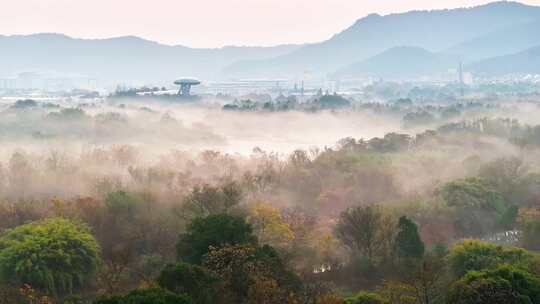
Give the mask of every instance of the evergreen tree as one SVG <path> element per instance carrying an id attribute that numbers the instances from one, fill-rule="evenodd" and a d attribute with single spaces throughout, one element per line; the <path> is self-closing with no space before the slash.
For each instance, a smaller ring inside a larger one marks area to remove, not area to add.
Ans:
<path id="1" fill-rule="evenodd" d="M 203 256 L 208 253 L 211 247 L 221 247 L 225 245 L 250 244 L 256 244 L 257 240 L 253 233 L 251 225 L 247 223 L 243 218 L 226 214 L 215 214 L 202 218 L 195 218 L 187 228 L 186 233 L 182 234 L 176 246 L 178 257 L 182 261 L 194 264 L 201 264 Z"/>
<path id="2" fill-rule="evenodd" d="M 395 239 L 396 253 L 399 258 L 416 258 L 418 259 L 423 257 L 425 249 L 424 243 L 422 241 L 418 232 L 418 229 L 416 224 L 405 216 L 403 216 L 399 219 L 398 228 L 399 230 L 397 234 Z"/>

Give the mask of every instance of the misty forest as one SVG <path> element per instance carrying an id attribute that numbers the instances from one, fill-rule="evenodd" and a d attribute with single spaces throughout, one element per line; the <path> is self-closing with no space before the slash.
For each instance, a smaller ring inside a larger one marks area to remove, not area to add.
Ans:
<path id="1" fill-rule="evenodd" d="M 540 304 L 540 39 L 540 7 L 500 1 L 475 8 L 367 16 L 329 40 L 319 43 L 261 48 L 183 49 L 132 38 L 85 40 L 50 34 L 0 37 L 0 304 L 491 304 Z M 137 69 L 127 68 L 127 60 L 140 60 Z M 178 73 L 200 77 L 174 80 Z"/>

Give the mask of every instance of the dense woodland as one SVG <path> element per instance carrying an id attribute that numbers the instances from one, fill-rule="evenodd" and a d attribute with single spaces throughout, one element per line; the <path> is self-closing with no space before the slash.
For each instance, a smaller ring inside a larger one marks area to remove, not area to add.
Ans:
<path id="1" fill-rule="evenodd" d="M 519 104 L 502 109 L 500 105 L 470 102 L 445 106 L 413 103 L 410 99 L 401 99 L 389 104 L 366 103 L 346 111 L 365 111 L 385 118 L 397 116 L 404 128 L 376 138 L 343 138 L 331 147 L 300 150 L 285 154 L 255 148 L 250 155 L 230 154 L 214 150 L 193 152 L 171 149 L 148 152 L 148 147 L 124 144 L 88 145 L 80 149 L 16 149 L 0 156 L 0 303 L 91 303 L 96 304 L 269 303 L 327 304 L 400 303 L 540 303 L 540 186 L 540 127 L 517 120 Z M 38 143 L 50 137 L 99 137 L 109 127 L 120 137 L 133 121 L 127 113 L 92 113 L 91 107 L 73 109 L 22 101 L 2 112 L 5 118 L 0 138 L 7 140 L 18 130 L 17 136 L 30 138 Z M 154 125 L 166 131 L 179 127 L 164 118 Z M 39 121 L 42 133 L 37 135 L 31 127 Z"/>
<path id="2" fill-rule="evenodd" d="M 474 7 L 470 1 L 445 1 L 453 8 L 422 10 L 446 5 L 442 1 L 334 1 L 228 1 L 151 1 L 115 1 L 3 0 L 0 15 L 0 304 L 540 304 L 540 7 L 505 0 Z M 196 49 L 188 44 L 229 45 L 228 41 L 249 45 L 292 43 L 266 47 L 232 46 Z M 68 32 L 77 37 L 30 32 Z M 176 80 L 179 73 L 202 79 Z M 352 25 L 330 36 L 344 22 Z M 129 35 L 139 33 L 151 40 Z"/>

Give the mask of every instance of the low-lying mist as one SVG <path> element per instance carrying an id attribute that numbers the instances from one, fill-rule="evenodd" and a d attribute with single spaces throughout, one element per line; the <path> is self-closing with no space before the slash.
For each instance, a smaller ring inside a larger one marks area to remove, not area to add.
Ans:
<path id="1" fill-rule="evenodd" d="M 377 242 L 385 245 L 377 249 L 369 269 L 383 274 L 387 266 L 394 272 L 393 240 L 398 238 L 399 223 L 410 218 L 425 250 L 445 249 L 465 238 L 492 239 L 501 233 L 523 229 L 523 218 L 537 215 L 540 198 L 540 129 L 536 104 L 517 102 L 495 103 L 430 104 L 408 100 L 384 103 L 359 103 L 333 109 L 292 108 L 248 106 L 229 109 L 213 103 L 185 104 L 159 103 L 155 101 L 125 100 L 117 103 L 72 101 L 49 103 L 26 100 L 4 106 L 0 111 L 0 231 L 9 231 L 16 227 L 46 219 L 67 219 L 88 224 L 102 248 L 104 263 L 95 287 L 97 294 L 107 285 L 111 294 L 140 285 L 139 273 L 150 279 L 166 264 L 175 261 L 178 235 L 189 230 L 194 220 L 222 216 L 234 216 L 249 224 L 260 243 L 271 246 L 287 259 L 287 265 L 306 282 L 328 282 L 346 290 L 377 287 L 385 276 L 372 277 L 368 271 L 357 272 L 359 252 L 339 230 L 349 223 L 355 236 L 372 217 L 376 219 Z M 116 281 L 117 265 L 123 266 L 123 277 Z M 350 214 L 361 221 L 348 221 Z M 161 266 L 152 264 L 156 257 Z"/>
<path id="2" fill-rule="evenodd" d="M 388 132 L 401 129 L 399 119 L 373 115 L 369 112 L 329 111 L 310 113 L 296 111 L 267 113 L 222 111 L 218 106 L 201 106 L 185 104 L 167 104 L 136 102 L 125 100 L 122 104 L 110 105 L 99 103 L 84 103 L 75 108 L 59 104 L 40 104 L 29 107 L 4 109 L 2 113 L 0 139 L 3 143 L 2 154 L 10 154 L 20 146 L 29 151 L 82 149 L 95 146 L 106 147 L 112 145 L 126 144 L 136 146 L 149 153 L 159 154 L 172 149 L 191 151 L 217 150 L 228 153 L 248 155 L 256 147 L 268 151 L 287 154 L 297 149 L 321 148 L 335 145 L 337 140 L 344 137 L 369 138 L 383 135 Z"/>
<path id="3" fill-rule="evenodd" d="M 31 198 L 44 199 L 52 197 L 101 196 L 116 189 L 130 188 L 134 191 L 151 191 L 165 201 L 178 201 L 194 185 L 244 179 L 249 175 L 266 174 L 266 169 L 277 175 L 287 174 L 285 169 L 297 166 L 298 158 L 315 166 L 318 178 L 302 185 L 302 179 L 293 181 L 300 184 L 289 190 L 285 184 L 271 194 L 276 205 L 293 205 L 312 200 L 324 200 L 333 187 L 346 189 L 342 204 L 331 211 L 337 212 L 354 202 L 372 203 L 432 193 L 443 182 L 473 174 L 481 164 L 502 157 L 518 157 L 534 167 L 536 150 L 525 152 L 508 139 L 520 135 L 528 129 L 523 124 L 521 133 L 513 134 L 515 120 L 496 120 L 501 114 L 514 118 L 538 109 L 532 104 L 509 104 L 503 108 L 473 105 L 465 106 L 460 115 L 425 123 L 421 114 L 414 124 L 407 126 L 403 118 L 410 108 L 386 109 L 380 106 L 314 111 L 225 111 L 220 106 L 209 103 L 189 104 L 158 103 L 154 101 L 122 100 L 122 103 L 88 102 L 28 103 L 22 102 L 4 106 L 0 114 L 0 185 L 4 195 L 13 198 Z M 443 124 L 438 136 L 432 137 L 426 129 L 436 129 Z M 420 106 L 429 110 L 433 106 Z"/>

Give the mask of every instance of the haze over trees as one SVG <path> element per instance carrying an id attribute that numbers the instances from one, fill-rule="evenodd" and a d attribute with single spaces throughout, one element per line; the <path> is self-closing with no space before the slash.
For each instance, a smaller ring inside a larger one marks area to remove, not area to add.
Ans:
<path id="1" fill-rule="evenodd" d="M 163 45 L 133 37 L 90 40 L 74 39 L 60 35 L 0 36 L 0 67 L 17 71 L 29 63 L 40 69 L 56 68 L 116 80 L 120 77 L 133 81 L 151 79 L 157 83 L 178 72 L 200 71 L 201 75 L 251 77 L 284 75 L 298 82 L 315 67 L 320 87 L 271 87 L 251 91 L 245 86 L 233 87 L 241 93 L 207 93 L 186 101 L 172 94 L 160 99 L 168 90 L 157 85 L 120 86 L 108 95 L 92 90 L 41 92 L 30 89 L 7 89 L 10 79 L 2 79 L 0 93 L 0 304 L 447 304 L 540 303 L 540 71 L 536 71 L 538 33 L 529 28 L 540 21 L 540 8 L 512 2 L 497 2 L 473 8 L 410 12 L 385 16 L 369 15 L 327 41 L 305 45 L 268 47 L 229 47 L 205 50 Z M 450 69 L 456 60 L 465 62 L 464 68 L 490 72 L 485 81 L 468 84 L 460 78 L 443 81 L 422 78 L 427 74 Z M 367 77 L 360 88 L 350 87 L 338 77 Z M 513 78 L 507 72 L 539 73 Z M 244 83 L 270 83 L 274 81 L 251 80 Z M 494 38 L 510 34 L 508 42 Z"/>
<path id="2" fill-rule="evenodd" d="M 22 303 L 31 297 L 47 303 L 416 303 L 490 303 L 494 300 L 511 303 L 535 303 L 539 297 L 537 263 L 539 210 L 538 143 L 535 129 L 511 120 L 497 119 L 478 119 L 474 121 L 442 124 L 439 128 L 411 135 L 392 132 L 380 138 L 344 138 L 331 148 L 309 151 L 298 150 L 284 157 L 255 148 L 250 156 L 232 155 L 212 150 L 194 154 L 177 151 L 166 152 L 157 162 L 142 162 L 145 147 L 116 145 L 67 155 L 41 152 L 37 156 L 23 151 L 15 152 L 2 162 L 0 178 L 1 199 L 0 275 L 2 295 L 12 303 Z M 401 99 L 383 111 L 407 113 L 416 102 Z M 94 118 L 81 111 L 72 111 L 80 123 Z M 460 106 L 461 111 L 489 111 L 476 105 Z M 448 109 L 438 109 L 433 119 L 437 123 L 449 118 L 440 114 Z M 410 118 L 419 126 L 434 123 Z M 55 123 L 70 124 L 72 120 L 63 118 Z M 431 107 L 421 106 L 424 111 L 434 111 Z M 75 195 L 69 188 L 81 191 Z"/>

